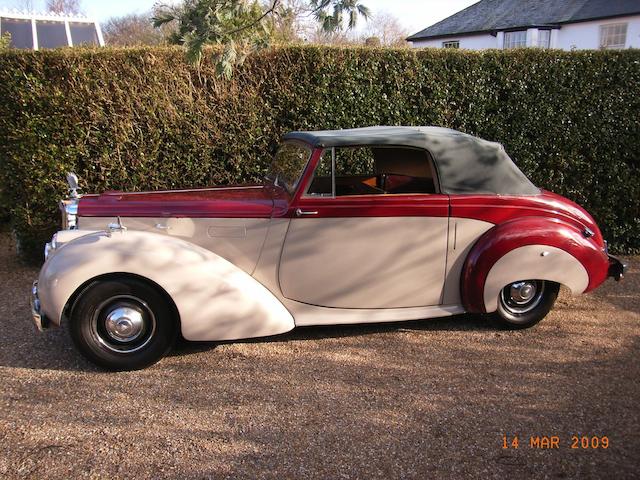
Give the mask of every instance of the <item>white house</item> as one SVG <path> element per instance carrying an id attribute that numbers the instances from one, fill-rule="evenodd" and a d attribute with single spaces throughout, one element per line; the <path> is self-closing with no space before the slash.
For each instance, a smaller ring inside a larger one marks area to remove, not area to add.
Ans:
<path id="1" fill-rule="evenodd" d="M 503 49 L 527 47 L 554 48 L 566 50 L 581 49 L 609 49 L 640 48 L 640 0 L 483 0 L 407 38 L 413 47 L 458 48 L 479 50 L 486 49 Z"/>
<path id="2" fill-rule="evenodd" d="M 105 46 L 100 26 L 96 21 L 80 15 L 68 15 L 51 13 L 45 14 L 15 12 L 0 12 L 0 35 L 7 33 L 11 34 L 11 46 L 15 48 L 38 50 L 44 48 L 54 48 L 64 46 L 78 46 L 82 45 L 99 46 Z"/>

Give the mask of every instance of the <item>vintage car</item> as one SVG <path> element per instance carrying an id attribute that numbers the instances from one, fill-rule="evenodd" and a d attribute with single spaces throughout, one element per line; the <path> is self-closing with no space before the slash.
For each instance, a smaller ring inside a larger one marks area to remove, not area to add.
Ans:
<path id="1" fill-rule="evenodd" d="M 72 339 L 86 358 L 107 369 L 137 369 L 161 359 L 179 335 L 194 341 L 225 341 L 281 334 L 299 326 L 404 321 L 474 312 L 491 315 L 510 328 L 527 328 L 539 322 L 552 308 L 561 284 L 577 294 L 593 290 L 610 276 L 620 280 L 626 266 L 607 253 L 607 245 L 592 217 L 574 202 L 534 186 L 514 164 L 501 145 L 452 130 L 433 127 L 371 127 L 359 129 L 289 133 L 284 137 L 264 184 L 185 190 L 77 195 L 77 178 L 70 174 L 71 197 L 62 202 L 63 228 L 45 248 L 46 260 L 32 290 L 32 315 L 39 329 L 67 322 Z"/>

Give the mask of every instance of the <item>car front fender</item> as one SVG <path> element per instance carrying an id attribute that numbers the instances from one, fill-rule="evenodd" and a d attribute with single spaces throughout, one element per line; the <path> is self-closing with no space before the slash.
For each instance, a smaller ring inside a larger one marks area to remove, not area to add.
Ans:
<path id="1" fill-rule="evenodd" d="M 69 303 L 94 279 L 108 275 L 134 275 L 148 280 L 164 290 L 174 303 L 179 316 L 182 335 L 188 340 L 208 341 L 219 340 L 231 340 L 281 334 L 294 328 L 294 318 L 272 293 L 248 274 L 216 254 L 184 240 L 155 233 L 135 231 L 116 231 L 111 233 L 101 232 L 87 234 L 62 245 L 48 257 L 39 275 L 38 290 L 42 311 L 51 322 L 59 324 Z"/>
<path id="2" fill-rule="evenodd" d="M 494 312 L 497 308 L 498 296 L 502 288 L 513 282 L 531 279 L 546 280 L 566 285 L 575 295 L 594 289 L 607 278 L 609 263 L 607 255 L 594 239 L 586 236 L 579 228 L 561 220 L 541 217 L 528 217 L 510 221 L 496 226 L 483 234 L 476 243 L 466 258 L 461 275 L 461 293 L 464 306 L 467 311 L 477 313 Z"/>

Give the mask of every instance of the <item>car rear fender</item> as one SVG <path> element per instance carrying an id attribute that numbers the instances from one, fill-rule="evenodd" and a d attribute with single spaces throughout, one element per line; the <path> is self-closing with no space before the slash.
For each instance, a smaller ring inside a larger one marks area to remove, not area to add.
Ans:
<path id="1" fill-rule="evenodd" d="M 496 311 L 498 296 L 502 288 L 515 281 L 531 279 L 546 280 L 562 284 L 569 288 L 574 295 L 593 290 L 606 279 L 609 267 L 608 257 L 592 238 L 587 237 L 579 228 L 561 220 L 542 217 L 527 217 L 514 220 L 495 226 L 480 237 L 466 258 L 461 277 L 461 293 L 465 309 L 470 312 L 482 313 Z"/>
<path id="2" fill-rule="evenodd" d="M 50 254 L 40 273 L 38 284 L 38 290 L 43 312 L 50 321 L 59 324 L 68 305 L 90 281 L 106 275 L 112 278 L 116 274 L 133 275 L 147 280 L 163 289 L 175 304 L 181 326 L 182 335 L 189 340 L 229 340 L 281 334 L 294 328 L 293 317 L 274 295 L 250 275 L 214 253 L 178 238 L 148 232 L 132 231 L 117 231 L 109 234 L 101 232 L 87 234 L 66 243 Z"/>

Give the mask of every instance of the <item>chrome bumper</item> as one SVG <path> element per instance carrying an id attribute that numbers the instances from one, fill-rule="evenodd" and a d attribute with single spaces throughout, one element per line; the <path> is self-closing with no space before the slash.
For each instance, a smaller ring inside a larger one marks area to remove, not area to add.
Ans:
<path id="1" fill-rule="evenodd" d="M 46 327 L 47 329 L 49 323 L 47 318 L 42 314 L 40 301 L 38 297 L 38 282 L 34 280 L 31 291 L 30 300 L 32 318 L 34 323 L 38 331 L 42 332 Z"/>

